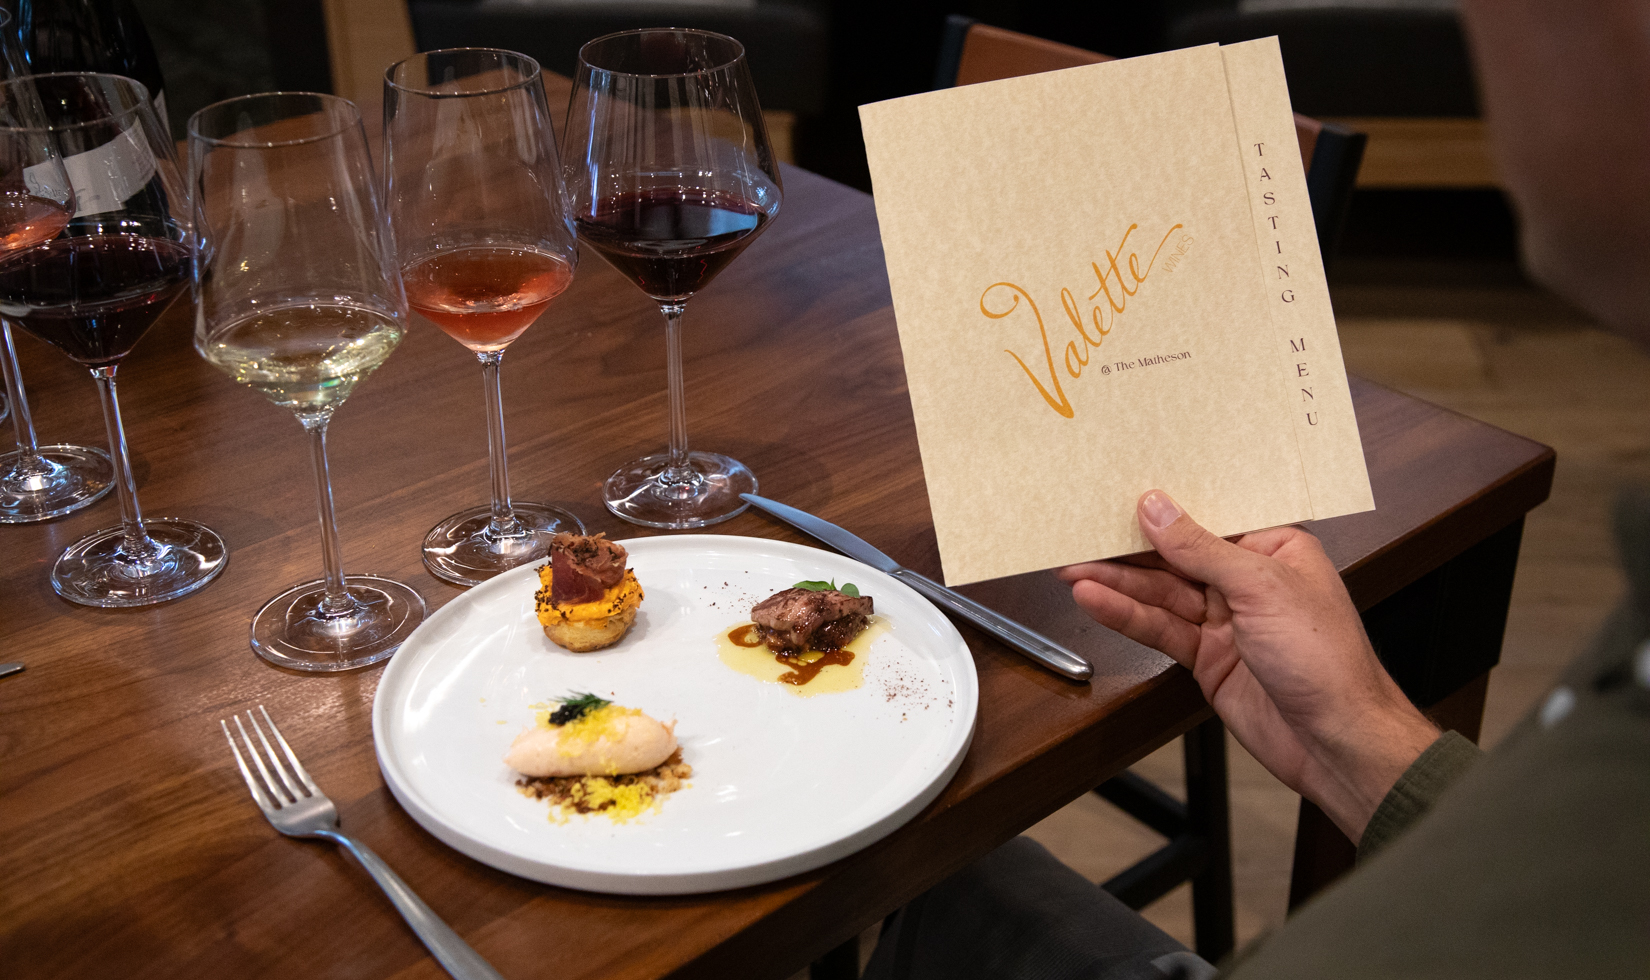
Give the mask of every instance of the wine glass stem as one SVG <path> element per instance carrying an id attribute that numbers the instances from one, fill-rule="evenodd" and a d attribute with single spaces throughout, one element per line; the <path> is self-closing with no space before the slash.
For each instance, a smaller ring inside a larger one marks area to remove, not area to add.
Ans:
<path id="1" fill-rule="evenodd" d="M 326 446 L 327 427 L 330 416 L 323 414 L 299 419 L 310 436 L 312 458 L 317 484 L 317 496 L 324 568 L 324 597 L 320 605 L 321 614 L 331 617 L 347 615 L 355 611 L 355 603 L 347 591 L 344 580 L 343 563 L 331 488 Z"/>
<path id="2" fill-rule="evenodd" d="M 160 548 L 148 536 L 144 528 L 118 402 L 115 378 L 117 364 L 90 369 L 97 384 L 106 427 L 114 470 L 114 481 L 121 507 L 124 538 L 119 550 L 129 559 L 136 562 L 146 562 L 159 557 Z"/>
<path id="3" fill-rule="evenodd" d="M 487 530 L 488 535 L 495 538 L 519 536 L 524 530 L 513 514 L 509 486 L 500 373 L 503 350 L 478 352 L 478 357 L 482 364 L 487 414 L 492 495 L 492 517 Z"/>
<path id="4" fill-rule="evenodd" d="M 661 309 L 666 319 L 667 377 L 669 408 L 669 461 L 660 478 L 665 483 L 684 483 L 692 480 L 693 473 L 689 464 L 689 450 L 687 434 L 680 323 L 686 303 L 661 303 Z"/>
<path id="5" fill-rule="evenodd" d="M 13 425 L 18 449 L 29 459 L 38 455 L 38 445 L 17 359 L 11 325 L 0 319 L 0 332 L 3 336 L 3 349 L 0 353 L 0 370 L 3 370 L 7 396 L 12 408 Z"/>

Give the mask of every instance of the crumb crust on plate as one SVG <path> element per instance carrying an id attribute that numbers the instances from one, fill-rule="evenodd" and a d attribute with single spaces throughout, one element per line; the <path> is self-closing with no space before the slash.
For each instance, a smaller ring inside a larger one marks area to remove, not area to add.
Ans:
<path id="1" fill-rule="evenodd" d="M 689 785 L 686 781 L 693 775 L 692 766 L 684 762 L 679 747 L 666 761 L 651 769 L 634 774 L 549 777 L 521 777 L 515 782 L 519 791 L 530 798 L 550 802 L 552 822 L 564 823 L 573 815 L 602 814 L 617 823 L 624 823 L 661 808 L 664 797 Z"/>

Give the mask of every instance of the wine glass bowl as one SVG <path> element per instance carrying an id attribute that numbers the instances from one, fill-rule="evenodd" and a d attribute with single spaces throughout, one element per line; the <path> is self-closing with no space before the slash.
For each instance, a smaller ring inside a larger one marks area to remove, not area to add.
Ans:
<path id="1" fill-rule="evenodd" d="M 187 195 L 177 172 L 170 139 L 160 127 L 143 86 L 123 76 L 64 73 L 0 82 L 0 132 L 46 135 L 73 189 L 75 209 L 59 235 L 0 261 L 0 313 L 89 369 L 97 383 L 109 435 L 115 485 L 122 505 L 123 525 L 98 531 L 70 546 L 54 565 L 50 582 L 61 597 L 82 604 L 106 607 L 142 606 L 182 597 L 202 587 L 222 572 L 228 556 L 223 541 L 208 528 L 188 520 L 144 518 L 139 507 L 116 393 L 115 374 L 122 359 L 188 284 L 192 233 L 186 209 Z"/>
<path id="2" fill-rule="evenodd" d="M 107 454 L 98 449 L 66 445 L 38 446 L 20 374 L 10 324 L 0 324 L 0 373 L 4 374 L 6 399 L 0 417 L 11 415 L 18 449 L 0 456 L 0 523 L 27 523 L 52 519 L 91 504 L 108 493 L 113 485 L 113 467 Z M 0 259 L 52 240 L 64 231 L 76 211 L 72 187 L 47 130 L 43 107 L 31 82 L 18 84 L 10 93 L 14 103 L 11 118 L 25 127 L 0 130 Z M 0 76 L 18 75 L 21 58 L 11 56 L 10 14 L 0 9 Z"/>
<path id="3" fill-rule="evenodd" d="M 739 41 L 715 33 L 682 29 L 651 29 L 610 34 L 582 47 L 565 135 L 567 179 L 579 238 L 659 304 L 666 322 L 669 449 L 622 465 L 604 484 L 604 502 L 616 516 L 646 526 L 676 529 L 707 526 L 728 519 L 747 507 L 740 495 L 757 491 L 756 477 L 744 464 L 723 455 L 688 449 L 680 325 L 685 304 L 745 249 L 777 214 L 783 196 L 779 173 Z"/>
<path id="4" fill-rule="evenodd" d="M 295 416 L 310 438 L 321 527 L 324 576 L 289 588 L 267 602 L 253 617 L 250 640 L 255 653 L 278 666 L 306 672 L 329 672 L 365 666 L 388 658 L 423 619 L 424 601 L 410 586 L 381 576 L 344 573 L 326 452 L 327 425 L 363 379 L 384 362 L 405 336 L 405 299 L 376 197 L 374 176 L 359 115 L 351 102 L 328 95 L 279 93 L 228 100 L 202 109 L 189 119 L 191 176 L 198 232 L 195 262 L 196 348 L 208 362 Z"/>
<path id="5" fill-rule="evenodd" d="M 571 283 L 577 259 L 539 66 L 525 55 L 491 49 L 457 49 L 422 53 L 392 66 L 385 75 L 385 197 L 410 307 L 474 353 L 482 366 L 489 441 L 492 502 L 447 517 L 428 532 L 421 553 L 430 573 L 455 584 L 474 585 L 512 567 L 546 557 L 555 533 L 584 531 L 577 516 L 552 505 L 511 498 L 503 424 L 500 370 L 504 353 Z"/>
<path id="6" fill-rule="evenodd" d="M 503 350 L 527 329 L 571 281 L 573 270 L 565 259 L 531 249 L 492 245 L 460 246 L 420 258 L 408 267 L 405 280 L 412 308 L 460 343 L 477 353 Z"/>

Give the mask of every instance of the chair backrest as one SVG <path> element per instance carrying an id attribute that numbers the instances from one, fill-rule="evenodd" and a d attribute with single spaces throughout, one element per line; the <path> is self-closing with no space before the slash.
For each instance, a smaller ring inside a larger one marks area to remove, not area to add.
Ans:
<path id="1" fill-rule="evenodd" d="M 951 15 L 946 20 L 934 88 L 946 88 L 1116 60 L 1109 56 L 984 24 L 959 15 Z M 1363 134 L 1295 113 L 1294 120 L 1323 260 L 1328 268 L 1344 227 L 1367 137 Z"/>
<path id="2" fill-rule="evenodd" d="M 958 15 L 951 15 L 947 20 L 935 88 L 942 88 L 972 84 L 1115 60 L 1110 56 L 980 23 Z"/>

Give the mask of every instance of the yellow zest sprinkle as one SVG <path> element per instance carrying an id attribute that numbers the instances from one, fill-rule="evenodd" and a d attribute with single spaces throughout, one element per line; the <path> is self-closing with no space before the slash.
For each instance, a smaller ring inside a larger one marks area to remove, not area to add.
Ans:
<path id="1" fill-rule="evenodd" d="M 616 785 L 610 778 L 602 776 L 586 776 L 572 786 L 568 803 L 562 809 L 572 809 L 576 811 L 600 811 L 615 823 L 625 823 L 647 812 L 660 810 L 660 806 L 651 787 L 642 783 L 631 783 L 627 785 Z"/>
<path id="2" fill-rule="evenodd" d="M 692 766 L 682 762 L 679 751 L 663 764 L 648 772 L 628 775 L 540 778 L 524 777 L 516 783 L 520 792 L 534 799 L 548 800 L 550 804 L 549 819 L 551 823 L 564 824 L 574 815 L 589 816 L 597 813 L 617 823 L 624 823 L 662 809 L 663 798 L 679 789 L 691 787 Z"/>
<path id="3" fill-rule="evenodd" d="M 542 704 L 530 705 L 535 711 L 535 722 L 539 728 L 560 730 L 560 744 L 564 750 L 563 754 L 571 754 L 570 749 L 590 744 L 605 736 L 615 735 L 615 724 L 621 717 L 642 715 L 639 709 L 623 707 L 612 703 L 588 712 L 566 725 L 557 726 L 550 723 L 549 718 L 560 705 Z"/>

